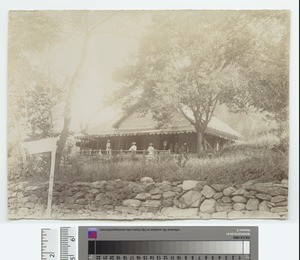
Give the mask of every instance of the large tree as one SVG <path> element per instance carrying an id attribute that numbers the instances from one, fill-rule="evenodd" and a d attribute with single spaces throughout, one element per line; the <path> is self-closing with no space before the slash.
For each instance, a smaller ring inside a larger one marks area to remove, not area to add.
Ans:
<path id="1" fill-rule="evenodd" d="M 252 49 L 252 53 L 245 58 L 242 65 L 241 73 L 245 80 L 245 84 L 241 85 L 245 99 L 247 100 L 247 105 L 255 107 L 260 112 L 265 112 L 271 118 L 280 124 L 286 124 L 288 118 L 289 90 L 289 42 L 290 32 L 289 28 L 290 24 L 290 19 L 287 11 L 283 12 L 275 13 L 264 23 L 264 26 L 259 28 L 255 28 L 256 38 L 259 39 L 255 41 L 255 48 Z M 256 19 L 262 19 L 262 17 L 258 14 Z"/>
<path id="2" fill-rule="evenodd" d="M 250 105 L 256 105 L 256 101 L 251 97 L 249 89 L 246 97 L 244 86 L 248 86 L 249 76 L 244 73 L 247 68 L 251 71 L 257 70 L 248 64 L 250 59 L 260 58 L 264 50 L 260 45 L 260 36 L 273 17 L 272 12 L 265 12 L 258 15 L 253 12 L 208 12 L 195 12 L 164 15 L 155 15 L 152 22 L 141 41 L 138 51 L 129 64 L 116 72 L 116 79 L 124 85 L 114 96 L 115 100 L 122 103 L 125 110 L 138 109 L 142 111 L 151 111 L 154 117 L 160 125 L 168 124 L 175 112 L 180 112 L 194 127 L 197 134 L 197 151 L 200 155 L 205 148 L 203 138 L 204 134 L 218 104 L 223 103 L 240 110 L 245 109 Z M 274 31 L 270 34 L 269 42 L 272 46 L 279 30 L 275 27 Z M 262 87 L 257 83 L 257 88 Z"/>
<path id="3" fill-rule="evenodd" d="M 59 95 L 59 103 L 60 115 L 56 114 L 55 119 L 62 119 L 62 128 L 58 138 L 55 167 L 55 172 L 59 173 L 62 158 L 66 143 L 70 133 L 70 126 L 72 118 L 72 110 L 74 93 L 79 84 L 81 74 L 87 58 L 87 54 L 90 49 L 91 38 L 96 34 L 106 33 L 119 33 L 118 29 L 123 27 L 111 18 L 120 13 L 115 11 L 100 11 L 96 12 L 86 11 L 19 11 L 10 13 L 9 52 L 9 93 L 10 107 L 11 123 L 11 128 L 25 129 L 29 129 L 29 134 L 21 139 L 27 138 L 36 139 L 52 136 L 49 130 L 53 128 L 52 119 L 52 107 L 57 104 L 56 100 Z M 77 60 L 73 66 L 74 70 L 67 75 L 63 75 L 59 72 L 50 71 L 50 62 L 44 59 L 44 57 L 54 52 L 54 49 L 60 47 L 65 48 L 65 42 L 71 42 L 78 47 Z M 54 78 L 57 81 L 58 89 L 53 89 L 51 83 Z M 107 29 L 107 21 L 111 23 Z M 24 119 L 21 126 L 19 122 Z"/>
<path id="4" fill-rule="evenodd" d="M 67 92 L 65 102 L 63 117 L 63 126 L 58 142 L 56 155 L 55 170 L 56 173 L 59 173 L 62 158 L 65 147 L 69 134 L 72 117 L 72 108 L 75 89 L 76 89 L 82 68 L 86 59 L 89 45 L 91 37 L 96 33 L 99 33 L 99 27 L 103 26 L 110 19 L 117 14 L 117 12 L 111 11 L 99 15 L 96 20 L 91 21 L 89 11 L 82 11 L 80 12 L 73 12 L 71 15 L 73 19 L 71 22 L 71 35 L 75 34 L 77 38 L 77 42 L 81 48 L 81 52 L 80 57 L 77 64 L 74 73 L 70 77 L 70 79 L 67 85 Z M 75 25 L 79 30 L 74 29 Z M 78 39 L 78 34 L 80 38 Z"/>

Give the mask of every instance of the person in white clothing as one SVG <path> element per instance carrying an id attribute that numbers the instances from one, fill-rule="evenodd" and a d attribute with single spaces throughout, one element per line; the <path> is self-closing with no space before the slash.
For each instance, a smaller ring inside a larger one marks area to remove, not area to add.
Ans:
<path id="1" fill-rule="evenodd" d="M 137 149 L 136 142 L 133 142 L 131 148 L 130 146 L 129 150 L 131 153 L 131 155 L 132 159 L 135 157 Z"/>
<path id="2" fill-rule="evenodd" d="M 111 156 L 111 144 L 109 139 L 106 144 L 106 154 L 110 156 L 109 157 Z"/>
<path id="3" fill-rule="evenodd" d="M 156 148 L 154 148 L 152 143 L 150 143 L 148 149 L 148 154 L 147 159 L 149 160 L 153 160 L 154 159 L 155 149 Z"/>

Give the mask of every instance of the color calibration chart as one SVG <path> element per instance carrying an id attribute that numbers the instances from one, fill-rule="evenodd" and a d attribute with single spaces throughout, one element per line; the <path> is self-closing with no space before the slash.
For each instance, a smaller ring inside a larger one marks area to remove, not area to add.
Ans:
<path id="1" fill-rule="evenodd" d="M 78 228 L 78 254 L 79 260 L 258 260 L 258 227 L 174 227 L 111 227 L 93 227 L 83 226 Z"/>

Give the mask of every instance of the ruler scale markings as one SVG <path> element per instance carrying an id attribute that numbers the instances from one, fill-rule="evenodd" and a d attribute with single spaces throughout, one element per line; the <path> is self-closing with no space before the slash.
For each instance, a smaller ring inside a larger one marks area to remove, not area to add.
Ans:
<path id="1" fill-rule="evenodd" d="M 55 230 L 47 229 L 41 231 L 42 249 L 41 260 L 78 260 L 86 259 L 93 260 L 251 260 L 258 260 L 249 255 L 253 253 L 251 242 L 256 241 L 249 238 L 245 238 L 230 239 L 224 236 L 224 240 L 217 236 L 212 240 L 204 236 L 199 239 L 198 236 L 201 232 L 197 233 L 194 240 L 176 240 L 171 236 L 170 240 L 157 236 L 158 240 L 152 239 L 146 240 L 141 236 L 133 240 L 124 235 L 122 239 L 117 235 L 109 240 L 103 240 L 101 236 L 95 237 L 90 234 L 87 236 L 87 228 L 77 236 L 77 229 L 69 227 L 60 227 L 60 235 L 55 237 Z M 88 241 L 94 245 L 85 251 L 89 253 L 83 258 L 81 254 L 78 259 L 77 252 L 77 237 L 79 240 L 79 251 L 83 243 L 83 239 L 86 247 Z M 96 245 L 100 242 L 101 251 L 97 252 Z M 96 228 L 90 228 L 93 232 Z M 53 242 L 57 242 L 54 248 Z M 60 257 L 56 252 L 60 251 Z M 60 243 L 58 243 L 58 237 L 60 238 Z M 59 244 L 61 249 L 57 250 Z M 177 235 L 180 239 L 180 234 Z M 165 248 L 169 249 L 166 252 Z M 103 238 L 107 238 L 107 235 Z M 129 250 L 128 248 L 134 248 Z"/>
<path id="2" fill-rule="evenodd" d="M 72 227 L 61 227 L 60 232 L 60 260 L 77 260 L 77 249 L 76 228 Z"/>
<path id="3" fill-rule="evenodd" d="M 41 230 L 41 259 L 44 260 L 58 260 L 58 231 L 57 229 L 53 229 L 45 228 Z"/>

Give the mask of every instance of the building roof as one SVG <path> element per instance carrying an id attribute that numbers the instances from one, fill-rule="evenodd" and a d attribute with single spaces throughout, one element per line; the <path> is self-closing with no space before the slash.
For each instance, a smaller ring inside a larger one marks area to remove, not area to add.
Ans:
<path id="1" fill-rule="evenodd" d="M 93 127 L 88 130 L 89 135 L 108 137 L 109 136 L 119 136 L 140 135 L 147 134 L 151 135 L 160 134 L 191 133 L 196 132 L 194 127 L 179 113 L 175 115 L 172 119 L 172 124 L 159 128 L 157 127 L 157 123 L 152 117 L 150 113 L 146 114 L 142 114 L 138 112 L 134 112 L 126 116 L 124 116 L 120 119 L 116 121 L 112 120 L 103 124 Z M 239 133 L 223 122 L 215 117 L 212 117 L 210 121 L 206 130 L 206 133 L 212 135 L 217 136 L 221 138 L 232 140 L 236 140 L 242 138 L 242 137 Z"/>

